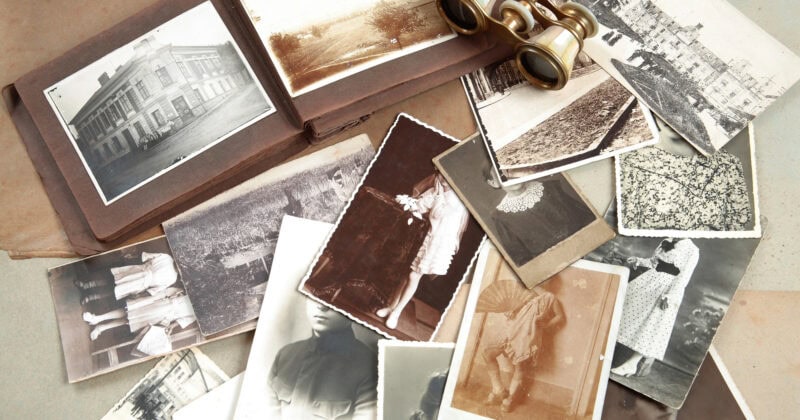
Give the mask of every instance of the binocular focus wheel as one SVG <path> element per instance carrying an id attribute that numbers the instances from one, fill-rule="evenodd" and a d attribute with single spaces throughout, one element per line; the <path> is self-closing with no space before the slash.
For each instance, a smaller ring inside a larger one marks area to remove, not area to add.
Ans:
<path id="1" fill-rule="evenodd" d="M 444 17 L 449 26 L 454 30 L 459 33 L 467 35 L 472 35 L 486 30 L 485 16 L 481 12 L 481 6 L 473 0 L 436 0 L 436 5 L 441 16 Z"/>
<path id="2" fill-rule="evenodd" d="M 596 35 L 599 30 L 599 22 L 591 11 L 586 7 L 581 4 L 573 2 L 568 2 L 563 4 L 560 8 L 564 14 L 574 18 L 581 24 L 585 31 L 584 38 L 590 38 Z"/>
<path id="3" fill-rule="evenodd" d="M 523 19 L 525 23 L 525 27 L 519 29 L 517 32 L 526 34 L 532 31 L 534 27 L 536 22 L 531 12 L 526 8 L 517 0 L 507 0 L 501 3 L 500 10 L 501 15 L 505 10 L 511 10 L 515 12 Z"/>

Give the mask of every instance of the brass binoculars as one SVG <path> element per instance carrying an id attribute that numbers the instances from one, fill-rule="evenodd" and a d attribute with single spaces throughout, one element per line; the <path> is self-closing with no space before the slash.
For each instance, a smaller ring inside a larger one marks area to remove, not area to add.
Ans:
<path id="1" fill-rule="evenodd" d="M 452 29 L 461 34 L 471 35 L 488 31 L 502 41 L 514 46 L 517 66 L 519 70 L 530 83 L 541 88 L 555 90 L 563 88 L 569 79 L 576 57 L 583 47 L 584 39 L 596 35 L 599 25 L 593 14 L 585 7 L 580 4 L 569 2 L 558 7 L 550 0 L 505 0 L 500 6 L 499 11 L 502 21 L 492 17 L 478 0 L 436 0 L 436 5 L 440 14 Z M 544 29 L 540 32 L 530 36 L 537 23 Z"/>

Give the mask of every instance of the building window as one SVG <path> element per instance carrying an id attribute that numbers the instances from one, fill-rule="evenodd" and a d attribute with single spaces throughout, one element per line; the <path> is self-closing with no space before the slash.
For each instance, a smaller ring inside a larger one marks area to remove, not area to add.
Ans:
<path id="1" fill-rule="evenodd" d="M 143 127 L 139 121 L 135 121 L 137 122 L 134 122 L 134 127 L 138 134 L 140 138 L 146 136 L 146 133 Z"/>
<path id="2" fill-rule="evenodd" d="M 151 113 L 151 114 L 156 121 L 159 126 L 163 126 L 166 122 L 164 117 L 163 114 L 160 109 L 156 109 L 156 110 Z"/>
<path id="3" fill-rule="evenodd" d="M 112 139 L 114 146 L 117 152 L 121 152 L 123 149 L 122 145 L 119 140 L 118 137 L 114 136 L 113 135 Z"/>
<path id="4" fill-rule="evenodd" d="M 127 96 L 123 95 L 122 95 L 119 99 L 118 103 L 126 114 L 132 111 L 132 106 Z"/>
<path id="5" fill-rule="evenodd" d="M 169 73 L 165 67 L 160 67 L 155 70 L 155 71 L 163 87 L 169 86 L 174 82 L 169 74 Z"/>
<path id="6" fill-rule="evenodd" d="M 195 74 L 199 77 L 201 77 L 204 72 L 202 68 L 198 63 L 197 61 L 191 61 L 190 60 L 189 65 Z"/>
<path id="7" fill-rule="evenodd" d="M 109 107 L 110 113 L 113 121 L 115 121 L 121 119 L 120 113 L 118 111 L 114 104 L 112 103 Z"/>
<path id="8" fill-rule="evenodd" d="M 136 83 L 136 87 L 143 99 L 145 99 L 145 100 L 151 96 L 148 90 L 143 81 L 140 81 Z"/>
<path id="9" fill-rule="evenodd" d="M 185 78 L 187 78 L 191 77 L 191 75 L 188 70 L 186 66 L 183 62 L 178 62 L 177 64 L 179 69 Z"/>

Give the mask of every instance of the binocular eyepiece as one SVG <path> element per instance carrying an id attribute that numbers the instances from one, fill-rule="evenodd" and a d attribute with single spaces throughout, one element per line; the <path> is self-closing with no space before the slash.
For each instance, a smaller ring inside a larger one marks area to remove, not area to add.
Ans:
<path id="1" fill-rule="evenodd" d="M 569 79 L 576 57 L 583 47 L 583 40 L 597 34 L 599 25 L 593 14 L 585 7 L 576 3 L 566 3 L 559 7 L 555 6 L 551 0 L 505 0 L 500 6 L 501 21 L 493 18 L 477 0 L 436 0 L 436 5 L 440 14 L 452 29 L 461 34 L 470 35 L 488 31 L 504 42 L 514 45 L 518 69 L 530 83 L 541 88 L 555 90 L 563 88 Z M 529 36 L 538 22 L 544 30 L 534 35 Z"/>

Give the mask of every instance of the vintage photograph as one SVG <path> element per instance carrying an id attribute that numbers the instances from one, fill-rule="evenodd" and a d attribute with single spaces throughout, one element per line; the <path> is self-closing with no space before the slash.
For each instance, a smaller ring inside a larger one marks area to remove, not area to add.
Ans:
<path id="1" fill-rule="evenodd" d="M 247 366 L 235 413 L 235 419 L 276 419 L 337 418 L 368 419 L 375 418 L 377 411 L 378 343 L 380 336 L 328 307 L 305 297 L 297 290 L 299 283 L 333 226 L 326 223 L 286 216 L 282 223 L 260 319 L 269 320 L 258 325 L 248 359 Z"/>
<path id="2" fill-rule="evenodd" d="M 282 218 L 286 214 L 327 222 L 334 222 L 351 196 L 374 154 L 374 149 L 365 134 L 318 151 L 267 171 L 164 223 L 163 227 L 184 279 L 186 288 L 194 306 L 200 329 L 206 336 L 258 317 Z"/>
<path id="3" fill-rule="evenodd" d="M 559 172 L 655 143 L 658 137 L 650 112 L 639 104 L 633 95 L 584 54 L 580 54 L 568 85 L 563 90 L 549 91 L 531 86 L 519 71 L 514 59 L 501 61 L 461 77 L 494 165 L 503 185 L 523 182 Z"/>
<path id="4" fill-rule="evenodd" d="M 585 49 L 604 69 L 638 96 L 646 106 L 662 118 L 704 155 L 711 155 L 742 130 L 771 103 L 789 89 L 800 76 L 795 70 L 800 64 L 800 58 L 750 21 L 733 6 L 723 0 L 712 0 L 688 3 L 678 0 L 616 0 L 610 1 L 576 0 L 591 10 L 601 23 L 600 33 L 585 42 Z"/>
<path id="5" fill-rule="evenodd" d="M 678 410 L 659 403 L 614 382 L 609 382 L 605 403 L 603 409 L 603 417 L 611 419 L 625 418 L 658 419 L 683 419 L 708 418 L 738 420 L 754 420 L 754 416 L 729 374 L 722 360 L 712 346 L 699 371 L 682 407 Z"/>
<path id="6" fill-rule="evenodd" d="M 621 155 L 616 159 L 617 205 L 619 220 L 619 233 L 630 236 L 665 236 L 688 237 L 742 238 L 761 236 L 760 215 L 758 203 L 754 131 L 752 125 L 738 134 L 717 153 L 707 157 L 696 152 L 685 140 L 662 121 L 657 119 L 661 140 L 658 145 Z"/>
<path id="7" fill-rule="evenodd" d="M 379 343 L 379 355 L 378 418 L 385 420 L 437 420 L 454 348 L 454 343 L 432 343 L 399 341 L 382 339 Z"/>
<path id="8" fill-rule="evenodd" d="M 619 235 L 586 256 L 589 260 L 630 267 L 631 272 L 611 375 L 613 380 L 673 408 L 681 406 L 735 293 L 759 242 L 759 238 L 730 240 L 711 238 L 635 237 Z M 606 215 L 606 221 L 616 225 L 616 209 L 611 207 Z"/>
<path id="9" fill-rule="evenodd" d="M 172 420 L 182 420 L 211 419 L 229 420 L 233 418 L 234 413 L 244 374 L 245 373 L 241 373 L 177 410 L 172 415 Z"/>
<path id="10" fill-rule="evenodd" d="M 579 261 L 533 289 L 524 286 L 494 247 L 487 243 L 483 248 L 475 272 L 470 296 L 447 380 L 440 417 L 447 418 L 539 419 L 600 419 L 616 333 L 620 320 L 628 270 L 623 267 Z"/>
<path id="11" fill-rule="evenodd" d="M 211 2 L 205 2 L 185 12 L 87 66 L 45 90 L 45 94 L 105 204 L 111 203 L 275 111 L 274 107 Z"/>
<path id="12" fill-rule="evenodd" d="M 431 161 L 434 157 L 456 144 L 456 140 L 404 114 L 400 114 L 384 140 L 379 151 L 345 211 L 339 218 L 336 227 L 304 279 L 300 290 L 313 298 L 345 313 L 388 337 L 406 340 L 427 341 L 433 336 L 464 278 L 484 236 L 483 232 L 445 179 L 439 174 Z"/>
<path id="13" fill-rule="evenodd" d="M 456 36 L 439 15 L 433 0 L 348 0 L 333 2 L 322 2 L 311 0 L 297 0 L 290 2 L 255 0 L 242 0 L 243 4 L 262 42 L 265 46 L 291 96 L 297 96 L 378 65 L 450 39 Z"/>
<path id="14" fill-rule="evenodd" d="M 235 329 L 221 332 L 217 337 L 203 337 L 198 328 L 193 309 L 165 237 L 161 237 L 49 269 L 48 274 L 64 355 L 68 381 L 75 382 L 108 372 L 183 348 L 203 343 L 212 338 L 218 338 L 253 329 L 254 324 L 245 324 Z"/>
<path id="15" fill-rule="evenodd" d="M 476 136 L 461 143 L 434 159 L 436 165 L 521 279 L 528 287 L 532 287 L 553 275 L 595 248 L 613 237 L 614 232 L 598 215 L 577 189 L 565 175 L 559 174 L 524 183 L 501 187 L 495 175 L 486 150 L 480 138 Z"/>
<path id="16" fill-rule="evenodd" d="M 196 349 L 189 349 L 166 357 L 157 364 L 131 389 L 129 393 L 112 408 L 102 419 L 107 420 L 144 420 L 172 418 L 172 414 L 177 410 L 226 382 L 230 379 L 219 367 L 204 354 Z"/>

